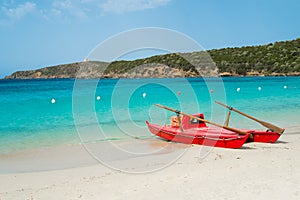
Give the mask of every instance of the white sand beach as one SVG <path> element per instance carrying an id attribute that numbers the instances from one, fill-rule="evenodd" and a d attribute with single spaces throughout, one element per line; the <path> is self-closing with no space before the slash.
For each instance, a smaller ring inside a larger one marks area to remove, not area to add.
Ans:
<path id="1" fill-rule="evenodd" d="M 300 133 L 286 133 L 281 136 L 278 142 L 274 144 L 256 143 L 248 143 L 244 145 L 242 149 L 235 149 L 213 148 L 211 152 L 204 158 L 200 158 L 200 153 L 202 146 L 197 145 L 193 145 L 174 163 L 167 167 L 153 172 L 136 174 L 126 173 L 111 169 L 90 159 L 85 161 L 90 163 L 95 162 L 89 166 L 84 166 L 84 161 L 81 167 L 49 171 L 18 173 L 10 173 L 0 175 L 0 200 L 13 199 L 62 199 L 66 200 L 71 199 L 207 199 L 300 199 L 300 161 L 299 157 L 300 149 Z M 141 163 L 135 163 L 140 167 Z M 78 153 L 78 157 L 83 156 Z M 149 166 L 154 163 L 148 163 Z"/>

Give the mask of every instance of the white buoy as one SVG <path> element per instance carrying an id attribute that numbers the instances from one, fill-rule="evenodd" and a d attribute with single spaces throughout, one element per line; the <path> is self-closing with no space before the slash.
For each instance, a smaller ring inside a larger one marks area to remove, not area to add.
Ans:
<path id="1" fill-rule="evenodd" d="M 260 92 L 262 88 L 260 87 L 258 87 L 258 89 Z"/>
<path id="2" fill-rule="evenodd" d="M 102 97 L 98 96 L 95 98 L 99 101 L 101 98 Z"/>
<path id="3" fill-rule="evenodd" d="M 240 90 L 240 88 L 237 88 L 236 91 L 239 92 Z"/>
<path id="4" fill-rule="evenodd" d="M 145 98 L 147 94 L 145 93 L 142 94 L 143 98 Z"/>
<path id="5" fill-rule="evenodd" d="M 287 86 L 286 85 L 282 88 L 287 89 Z"/>
<path id="6" fill-rule="evenodd" d="M 53 105 L 56 101 L 54 98 L 52 98 L 51 102 Z"/>

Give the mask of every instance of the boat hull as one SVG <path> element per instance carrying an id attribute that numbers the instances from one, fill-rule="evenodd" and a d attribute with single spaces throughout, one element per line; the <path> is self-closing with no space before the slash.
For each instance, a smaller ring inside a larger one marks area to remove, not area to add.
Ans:
<path id="1" fill-rule="evenodd" d="M 275 143 L 279 138 L 280 136 L 281 135 L 275 132 L 269 131 L 270 132 L 266 131 L 247 131 L 251 133 L 251 137 L 249 137 L 248 142 L 254 142 L 271 143 Z"/>
<path id="2" fill-rule="evenodd" d="M 177 142 L 189 144 L 197 144 L 201 145 L 218 147 L 227 148 L 241 148 L 248 138 L 250 134 L 244 135 L 236 134 L 236 133 L 228 131 L 224 129 L 218 129 L 220 128 L 215 129 L 210 127 L 206 127 L 199 129 L 180 131 L 180 129 L 169 126 L 163 126 L 149 123 L 147 120 L 146 122 L 151 133 L 167 140 Z"/>

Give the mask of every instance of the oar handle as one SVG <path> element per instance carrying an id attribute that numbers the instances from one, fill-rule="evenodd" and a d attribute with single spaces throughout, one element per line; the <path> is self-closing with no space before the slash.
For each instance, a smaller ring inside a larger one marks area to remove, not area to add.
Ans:
<path id="1" fill-rule="evenodd" d="M 249 133 L 233 128 L 227 126 L 223 126 L 214 122 L 209 121 L 198 117 L 196 117 L 192 115 L 184 113 L 178 110 L 173 109 L 159 104 L 154 104 L 154 105 L 176 113 L 179 114 L 187 116 L 191 118 L 198 119 L 196 120 L 202 121 L 209 124 L 225 129 L 233 132 L 246 135 L 249 134 Z"/>

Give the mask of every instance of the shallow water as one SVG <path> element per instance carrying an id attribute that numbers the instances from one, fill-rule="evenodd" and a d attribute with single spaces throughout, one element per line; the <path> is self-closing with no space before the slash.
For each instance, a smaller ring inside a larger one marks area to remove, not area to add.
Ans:
<path id="1" fill-rule="evenodd" d="M 203 112 L 206 118 L 223 124 L 227 111 L 220 106 L 214 103 L 215 99 L 220 101 L 258 118 L 278 125 L 287 129 L 287 132 L 300 131 L 299 119 L 300 109 L 300 77 L 246 77 L 241 78 L 226 78 L 186 79 L 182 78 L 170 79 L 126 79 L 76 80 L 72 79 L 56 80 L 0 80 L 0 153 L 6 153 L 28 149 L 66 144 L 72 144 L 104 140 L 122 140 L 130 138 L 150 138 L 155 137 L 149 133 L 145 124 L 145 120 L 149 120 L 155 123 L 169 123 L 169 117 L 174 114 L 152 105 L 157 103 L 190 113 Z M 258 124 L 236 114 L 232 114 L 230 124 L 233 127 L 266 129 Z M 50 102 L 55 98 L 55 103 Z"/>

